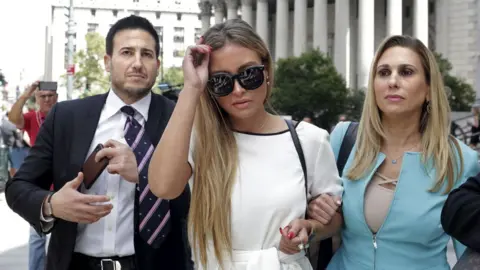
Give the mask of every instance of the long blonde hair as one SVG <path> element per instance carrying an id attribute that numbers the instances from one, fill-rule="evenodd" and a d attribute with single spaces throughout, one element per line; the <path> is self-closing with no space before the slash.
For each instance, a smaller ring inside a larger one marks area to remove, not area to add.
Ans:
<path id="1" fill-rule="evenodd" d="M 381 113 L 376 103 L 373 85 L 376 74 L 375 70 L 380 58 L 387 49 L 394 47 L 404 47 L 416 52 L 421 61 L 425 75 L 425 79 L 429 87 L 430 102 L 425 102 L 423 106 L 420 121 L 421 142 L 423 151 L 422 160 L 425 165 L 433 157 L 433 165 L 436 170 L 435 183 L 430 192 L 439 192 L 446 183 L 444 190 L 445 194 L 451 190 L 463 171 L 463 158 L 460 146 L 455 138 L 450 135 L 450 108 L 442 77 L 434 55 L 422 42 L 415 38 L 407 36 L 391 36 L 384 40 L 377 51 L 370 70 L 368 87 L 358 131 L 355 157 L 351 166 L 347 173 L 348 179 L 358 180 L 371 169 L 380 151 L 382 142 L 386 137 L 381 120 Z"/>
<path id="2" fill-rule="evenodd" d="M 205 267 L 207 263 L 207 252 L 208 242 L 212 241 L 216 258 L 221 263 L 226 256 L 225 251 L 230 252 L 232 248 L 231 239 L 231 199 L 232 189 L 235 179 L 238 163 L 238 152 L 237 147 L 228 116 L 224 110 L 220 108 L 214 97 L 210 95 L 208 91 L 204 91 L 200 99 L 195 118 L 195 137 L 193 153 L 195 168 L 188 224 L 192 239 L 192 245 L 196 259 L 200 255 L 200 263 Z M 204 35 L 204 44 L 210 45 L 213 51 L 217 50 L 228 44 L 235 44 L 254 51 L 258 54 L 266 68 L 268 80 L 266 102 L 270 95 L 273 78 L 273 66 L 271 56 L 266 45 L 250 26 L 245 22 L 239 19 L 234 19 L 211 27 Z"/>

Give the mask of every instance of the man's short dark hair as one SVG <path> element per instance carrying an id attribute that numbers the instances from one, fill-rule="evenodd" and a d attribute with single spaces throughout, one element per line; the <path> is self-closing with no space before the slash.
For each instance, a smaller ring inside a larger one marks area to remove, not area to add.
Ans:
<path id="1" fill-rule="evenodd" d="M 111 56 L 113 53 L 113 39 L 117 33 L 123 30 L 129 29 L 133 30 L 135 29 L 139 29 L 143 30 L 147 32 L 152 36 L 155 41 L 155 51 L 158 58 L 160 49 L 159 41 L 159 37 L 157 31 L 156 33 L 154 26 L 146 18 L 134 15 L 123 18 L 117 21 L 110 29 L 107 35 L 106 40 L 106 53 Z"/>

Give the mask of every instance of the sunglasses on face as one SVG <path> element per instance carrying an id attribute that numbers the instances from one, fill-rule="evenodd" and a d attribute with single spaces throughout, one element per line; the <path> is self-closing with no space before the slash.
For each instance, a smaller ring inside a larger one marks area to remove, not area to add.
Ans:
<path id="1" fill-rule="evenodd" d="M 207 85 L 210 92 L 214 95 L 218 97 L 226 96 L 233 92 L 235 81 L 236 80 L 243 89 L 248 90 L 254 90 L 258 88 L 263 84 L 264 80 L 264 65 L 257 65 L 255 66 L 251 66 L 236 74 L 232 74 L 225 72 L 221 72 L 215 73 L 211 75 Z"/>

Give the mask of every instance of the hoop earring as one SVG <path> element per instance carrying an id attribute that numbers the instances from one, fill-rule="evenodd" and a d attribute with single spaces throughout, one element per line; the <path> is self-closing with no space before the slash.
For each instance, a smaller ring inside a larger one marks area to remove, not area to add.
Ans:
<path id="1" fill-rule="evenodd" d="M 426 111 L 429 115 L 431 112 L 431 106 L 430 101 L 427 101 L 426 107 Z"/>

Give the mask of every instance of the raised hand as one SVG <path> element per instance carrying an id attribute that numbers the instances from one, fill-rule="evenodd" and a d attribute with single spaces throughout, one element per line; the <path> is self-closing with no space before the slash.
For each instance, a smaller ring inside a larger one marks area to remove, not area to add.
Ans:
<path id="1" fill-rule="evenodd" d="M 204 91 L 208 80 L 208 72 L 209 60 L 211 51 L 211 47 L 205 44 L 201 44 L 203 41 L 203 37 L 201 37 L 198 42 L 196 46 L 189 46 L 184 57 L 182 66 L 183 70 L 184 78 L 184 89 L 193 89 L 199 91 Z M 201 63 L 197 63 L 199 59 L 201 59 Z"/>

